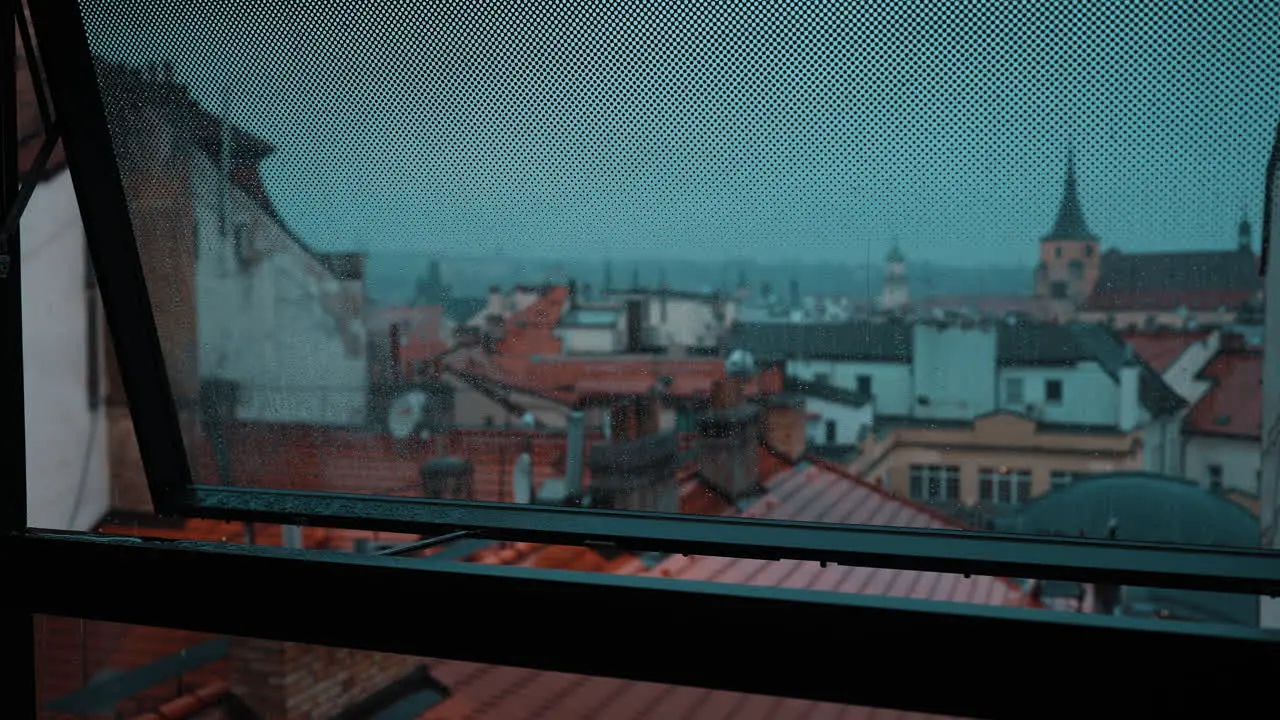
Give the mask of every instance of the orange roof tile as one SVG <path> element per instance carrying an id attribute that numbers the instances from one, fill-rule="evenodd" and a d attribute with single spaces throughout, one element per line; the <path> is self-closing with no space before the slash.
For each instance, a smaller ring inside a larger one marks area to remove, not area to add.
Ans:
<path id="1" fill-rule="evenodd" d="M 1191 345 L 1209 338 L 1213 334 L 1209 331 L 1182 331 L 1139 331 L 1124 333 L 1121 337 L 1133 346 L 1135 352 L 1150 366 L 1159 373 L 1165 372 L 1182 354 Z"/>
<path id="2" fill-rule="evenodd" d="M 449 661 L 435 661 L 431 671 L 452 689 L 452 698 L 421 716 L 420 720 L 482 717 L 488 719 L 539 716 L 562 718 L 591 717 L 667 718 L 816 716 L 850 718 L 890 718 L 910 716 L 893 711 L 573 675 Z M 673 578 L 860 593 L 979 604 L 1043 607 L 1006 579 L 875 568 L 826 567 L 807 561 L 771 561 L 697 556 L 671 557 L 650 570 L 634 559 L 613 561 L 614 572 L 633 572 Z M 744 514 L 774 519 L 886 525 L 922 528 L 953 528 L 957 525 L 944 516 L 889 495 L 849 475 L 812 463 L 800 463 L 765 482 L 767 494 Z M 538 548 L 526 545 L 508 548 L 508 558 L 520 558 L 520 564 L 594 571 L 604 559 L 584 548 Z M 493 555 L 486 562 L 502 562 Z M 599 560 L 587 559 L 587 552 Z"/>
<path id="3" fill-rule="evenodd" d="M 1213 386 L 1193 407 L 1186 417 L 1186 426 L 1197 433 L 1259 440 L 1261 436 L 1262 409 L 1261 404 L 1262 354 L 1259 350 L 1240 349 L 1220 351 L 1200 373 L 1200 377 L 1212 380 Z"/>
<path id="4" fill-rule="evenodd" d="M 560 285 L 550 288 L 528 306 L 512 314 L 504 323 L 504 335 L 498 346 L 499 353 L 506 356 L 527 357 L 534 355 L 559 355 L 563 346 L 554 333 L 569 298 L 569 289 Z"/>

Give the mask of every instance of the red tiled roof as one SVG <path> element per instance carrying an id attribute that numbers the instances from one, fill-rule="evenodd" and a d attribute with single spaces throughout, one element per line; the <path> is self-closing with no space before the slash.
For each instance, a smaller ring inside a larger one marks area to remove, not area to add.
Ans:
<path id="1" fill-rule="evenodd" d="M 1017 312 L 1035 312 L 1038 308 L 1038 300 L 1033 296 L 968 295 L 942 295 L 925 297 L 911 304 L 922 310 L 968 310 L 984 314 L 1001 314 Z"/>
<path id="2" fill-rule="evenodd" d="M 251 423 L 238 423 L 226 428 L 234 482 L 247 487 L 369 494 L 413 496 L 421 495 L 420 468 L 430 458 L 445 455 L 465 457 L 473 463 L 473 499 L 480 501 L 504 501 L 510 499 L 510 478 L 516 460 L 528 442 L 531 446 L 535 483 L 563 472 L 556 464 L 563 462 L 564 434 L 522 429 L 473 429 L 449 431 L 426 441 L 416 440 L 396 441 L 382 433 L 360 430 Z M 197 459 L 197 471 L 202 482 L 216 485 L 219 476 L 210 443 L 203 437 Z M 586 438 L 587 448 L 601 436 L 589 433 Z"/>
<path id="3" fill-rule="evenodd" d="M 1192 344 L 1205 340 L 1212 335 L 1212 331 L 1187 331 L 1175 330 L 1149 332 L 1139 331 L 1123 333 L 1122 338 L 1133 346 L 1135 352 L 1150 366 L 1159 373 L 1164 373 L 1182 354 Z"/>
<path id="4" fill-rule="evenodd" d="M 1138 293 L 1111 293 L 1099 292 L 1090 296 L 1084 306 L 1084 310 L 1097 311 L 1164 311 L 1171 312 L 1183 307 L 1193 311 L 1211 312 L 1223 308 L 1233 310 L 1255 298 L 1256 290 L 1199 290 L 1197 291 L 1158 291 Z"/>
<path id="5" fill-rule="evenodd" d="M 154 711 L 137 716 L 132 720 L 186 720 L 193 717 L 198 713 L 211 707 L 230 692 L 230 685 L 224 681 L 215 681 L 200 687 L 193 691 L 165 703 Z"/>
<path id="6" fill-rule="evenodd" d="M 673 384 L 666 390 L 669 395 L 684 399 L 704 399 L 709 397 L 713 383 L 725 376 L 724 362 L 717 359 L 675 359 L 631 356 L 591 357 L 554 356 L 524 357 L 498 356 L 490 359 L 486 367 L 470 355 L 465 358 L 452 359 L 456 366 L 474 373 L 482 374 L 511 388 L 525 390 L 569 404 L 592 398 L 647 393 L 664 377 L 670 377 Z M 776 391 L 781 387 L 773 371 L 767 371 L 747 382 L 744 392 L 749 396 Z"/>
<path id="7" fill-rule="evenodd" d="M 1261 401 L 1262 353 L 1256 350 L 1224 350 L 1214 357 L 1199 376 L 1212 381 L 1212 387 L 1195 405 L 1186 417 L 1186 427 L 1197 433 L 1255 439 L 1260 439 L 1262 414 Z"/>
<path id="8" fill-rule="evenodd" d="M 432 665 L 433 674 L 452 689 L 452 698 L 421 716 L 421 720 L 544 716 L 560 718 L 591 717 L 666 718 L 724 716 L 799 717 L 892 718 L 906 715 L 883 710 L 599 678 L 439 660 Z M 563 569 L 644 573 L 682 579 L 840 591 L 992 605 L 1032 605 L 1013 584 L 1005 579 L 873 568 L 822 567 L 816 562 L 751 560 L 711 557 L 672 557 L 649 571 L 637 560 L 605 562 L 599 555 L 583 548 L 547 548 L 526 544 L 484 557 L 481 562 L 518 564 Z M 879 524 L 923 528 L 956 527 L 944 517 L 888 495 L 871 486 L 817 465 L 804 464 L 784 471 L 766 482 L 767 494 L 744 514 L 749 516 L 808 521 Z"/>
<path id="9" fill-rule="evenodd" d="M 499 351 L 503 356 L 518 357 L 528 357 L 534 355 L 558 355 L 561 351 L 561 343 L 554 333 L 569 297 L 569 288 L 562 286 L 555 286 L 547 289 L 541 296 L 526 307 L 510 315 L 504 322 L 504 335 L 498 346 Z"/>
<path id="10" fill-rule="evenodd" d="M 40 615 L 36 619 L 36 661 L 39 668 L 37 694 L 39 702 L 43 705 L 83 687 L 95 676 L 107 670 L 128 670 L 149 664 L 209 640 L 215 636 L 183 630 L 92 621 L 70 618 Z M 118 710 L 137 712 L 137 708 L 159 707 L 174 697 L 173 685 L 167 684 L 137 694 Z M 230 668 L 225 661 L 217 661 L 183 675 L 184 682 L 199 685 L 213 683 L 225 678 Z M 50 720 L 59 715 L 45 712 L 42 717 Z"/>

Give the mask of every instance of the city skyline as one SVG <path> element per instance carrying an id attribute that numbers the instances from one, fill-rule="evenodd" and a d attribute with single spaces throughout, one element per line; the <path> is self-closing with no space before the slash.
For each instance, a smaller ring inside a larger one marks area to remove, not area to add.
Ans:
<path id="1" fill-rule="evenodd" d="M 1067 2 L 989 12 L 966 22 L 945 3 L 874 14 L 828 2 L 794 11 L 815 30 L 806 41 L 758 18 L 675 6 L 612 19 L 618 33 L 576 15 L 515 6 L 486 8 L 464 18 L 436 10 L 395 25 L 374 8 L 358 17 L 244 17 L 226 0 L 164 18 L 160 5 L 111 3 L 112 21 L 98 21 L 98 2 L 86 3 L 94 49 L 112 59 L 136 63 L 170 60 L 197 100 L 216 112 L 227 103 L 229 117 L 278 148 L 263 166 L 263 180 L 286 221 L 314 246 L 327 250 L 595 254 L 624 259 L 648 254 L 876 262 L 898 240 L 909 257 L 949 264 L 1035 264 L 1038 240 L 1053 224 L 1068 146 L 1074 144 L 1086 218 L 1105 246 L 1133 252 L 1233 248 L 1242 211 L 1259 227 L 1266 156 L 1280 101 L 1271 88 L 1280 50 L 1267 41 L 1280 21 L 1280 11 L 1223 0 L 1190 7 L 1152 6 L 1116 18 L 1103 2 Z"/>

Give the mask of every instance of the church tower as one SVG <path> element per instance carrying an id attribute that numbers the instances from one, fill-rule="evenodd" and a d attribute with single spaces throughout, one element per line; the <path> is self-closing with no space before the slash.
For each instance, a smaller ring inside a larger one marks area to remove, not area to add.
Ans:
<path id="1" fill-rule="evenodd" d="M 1040 262 L 1036 271 L 1036 297 L 1043 301 L 1048 315 L 1059 320 L 1069 319 L 1077 307 L 1090 296 L 1099 277 L 1101 258 L 1099 238 L 1091 232 L 1086 222 L 1079 194 L 1073 150 L 1069 149 L 1062 195 L 1056 219 L 1049 233 L 1040 239 Z"/>
<path id="2" fill-rule="evenodd" d="M 880 300 L 880 309 L 889 312 L 896 312 L 905 309 L 909 303 L 909 288 L 905 256 L 896 242 L 885 258 L 885 273 Z"/>

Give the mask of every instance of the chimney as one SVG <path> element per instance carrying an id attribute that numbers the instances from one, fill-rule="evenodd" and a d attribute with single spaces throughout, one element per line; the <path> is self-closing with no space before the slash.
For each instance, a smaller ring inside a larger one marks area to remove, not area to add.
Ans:
<path id="1" fill-rule="evenodd" d="M 640 352 L 644 345 L 643 337 L 644 333 L 643 300 L 628 299 L 625 304 L 626 316 L 626 352 L 631 353 Z"/>
<path id="2" fill-rule="evenodd" d="M 520 454 L 516 461 L 513 473 L 513 502 L 517 504 L 531 504 L 533 499 L 532 458 L 527 450 Z"/>
<path id="3" fill-rule="evenodd" d="M 1140 389 L 1141 367 L 1131 344 L 1125 343 L 1125 357 L 1119 372 L 1118 384 L 1119 388 L 1119 399 L 1118 426 L 1121 431 L 1128 432 L 1137 428 L 1141 421 L 1141 406 Z"/>
<path id="4" fill-rule="evenodd" d="M 712 406 L 710 412 L 698 421 L 699 432 L 698 449 L 701 472 L 709 483 L 730 497 L 737 498 L 752 494 L 758 490 L 758 465 L 761 434 L 759 406 L 744 401 L 743 378 L 725 377 L 716 381 L 712 388 Z"/>
<path id="5" fill-rule="evenodd" d="M 585 421 L 584 414 L 579 411 L 573 411 L 568 414 L 567 422 L 565 472 L 565 488 L 567 496 L 576 497 L 582 492 L 585 432 Z"/>
<path id="6" fill-rule="evenodd" d="M 374 713 L 362 708 L 373 700 L 382 705 L 391 704 L 432 681 L 420 658 L 293 643 L 257 638 L 230 637 L 228 650 L 229 682 L 233 693 L 259 717 L 292 720 L 321 717 L 371 717 Z"/>
<path id="7" fill-rule="evenodd" d="M 586 458 L 592 477 L 590 493 L 593 506 L 605 508 L 672 513 L 679 512 L 679 495 L 675 474 L 679 460 L 678 442 L 674 433 L 658 432 L 658 414 L 655 399 L 647 395 L 633 397 L 615 404 L 610 410 L 611 442 L 594 444 Z"/>
<path id="8" fill-rule="evenodd" d="M 803 396 L 787 394 L 775 394 L 765 397 L 762 423 L 764 440 L 768 448 L 795 462 L 802 458 L 807 447 L 806 426 L 806 408 Z"/>
<path id="9" fill-rule="evenodd" d="M 421 480 L 424 497 L 431 499 L 473 500 L 473 470 L 470 461 L 463 458 L 453 457 L 438 457 L 427 461 L 421 468 Z"/>

